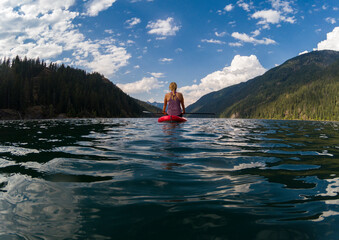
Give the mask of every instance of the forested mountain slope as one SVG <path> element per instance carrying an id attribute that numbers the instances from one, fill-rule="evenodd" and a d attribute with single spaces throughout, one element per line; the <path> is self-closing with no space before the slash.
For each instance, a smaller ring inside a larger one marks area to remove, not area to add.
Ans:
<path id="1" fill-rule="evenodd" d="M 38 59 L 21 59 L 18 57 L 12 60 L 6 59 L 0 62 L 0 118 L 44 118 L 67 117 L 136 117 L 141 115 L 143 110 L 147 109 L 146 105 L 140 106 L 135 99 L 131 98 L 115 85 L 98 73 L 93 73 L 89 74 L 82 70 L 53 64 L 48 65 Z"/>
<path id="2" fill-rule="evenodd" d="M 324 51 L 317 51 L 302 55 L 289 60 L 283 64 L 268 71 L 262 75 L 243 83 L 226 88 L 206 95 L 187 108 L 187 112 L 197 112 L 214 111 L 219 117 L 234 118 L 253 118 L 276 119 L 329 120 L 339 120 L 339 52 L 326 50 Z"/>

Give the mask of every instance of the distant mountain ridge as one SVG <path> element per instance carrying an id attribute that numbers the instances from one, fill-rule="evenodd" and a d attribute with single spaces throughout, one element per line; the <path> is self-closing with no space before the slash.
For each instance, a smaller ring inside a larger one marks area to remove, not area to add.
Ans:
<path id="1" fill-rule="evenodd" d="M 163 103 L 153 102 L 152 103 L 148 101 L 147 102 L 147 103 L 158 108 L 162 110 L 163 108 Z"/>
<path id="2" fill-rule="evenodd" d="M 219 117 L 234 118 L 294 119 L 311 120 L 339 120 L 339 52 L 335 51 L 324 50 L 301 55 L 287 61 L 281 65 L 270 70 L 264 74 L 246 82 L 231 86 L 218 91 L 207 94 L 191 105 L 187 107 L 187 112 L 215 112 Z"/>

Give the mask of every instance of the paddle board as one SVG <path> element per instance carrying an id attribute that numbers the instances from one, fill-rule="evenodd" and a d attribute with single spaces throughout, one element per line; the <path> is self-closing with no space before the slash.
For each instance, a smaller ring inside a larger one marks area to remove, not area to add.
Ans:
<path id="1" fill-rule="evenodd" d="M 159 118 L 158 117 L 158 122 L 184 122 L 188 120 L 186 118 L 173 115 L 166 115 L 164 116 L 163 116 Z"/>

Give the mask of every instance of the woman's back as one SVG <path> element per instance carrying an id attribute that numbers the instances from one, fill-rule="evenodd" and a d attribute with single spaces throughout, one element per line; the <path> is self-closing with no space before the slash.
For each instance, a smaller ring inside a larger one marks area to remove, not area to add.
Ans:
<path id="1" fill-rule="evenodd" d="M 169 87 L 169 88 L 171 92 L 166 94 L 164 100 L 163 113 L 165 114 L 178 116 L 182 116 L 182 114 L 185 114 L 185 110 L 184 99 L 182 94 L 178 92 L 176 92 L 177 86 L 178 85 L 174 82 L 172 82 Z M 167 105 L 168 103 L 168 109 L 166 113 L 166 110 Z"/>
<path id="2" fill-rule="evenodd" d="M 168 100 L 168 106 L 167 113 L 170 115 L 177 115 L 175 116 L 181 115 L 182 111 L 180 105 L 181 102 L 179 98 L 180 96 L 180 94 L 175 92 L 171 92 L 169 97 Z"/>

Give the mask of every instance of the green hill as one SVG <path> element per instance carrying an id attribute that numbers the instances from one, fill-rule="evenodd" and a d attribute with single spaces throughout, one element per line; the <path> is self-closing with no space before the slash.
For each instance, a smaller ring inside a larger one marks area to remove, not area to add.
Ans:
<path id="1" fill-rule="evenodd" d="M 243 83 L 226 88 L 206 95 L 187 108 L 187 112 L 195 112 L 214 111 L 219 117 L 234 118 L 286 119 L 321 120 L 339 120 L 339 52 L 326 50 L 324 51 L 317 51 L 302 55 L 289 60 L 281 65 L 270 70 L 262 75 Z"/>
<path id="2" fill-rule="evenodd" d="M 71 117 L 136 117 L 141 116 L 143 110 L 149 110 L 151 106 L 145 103 L 139 102 L 129 96 L 111 82 L 98 73 L 93 73 L 89 74 L 82 70 L 58 65 L 52 63 L 48 65 L 44 62 L 38 59 L 32 60 L 17 57 L 13 60 L 7 59 L 0 61 L 0 119 L 17 119 Z"/>

